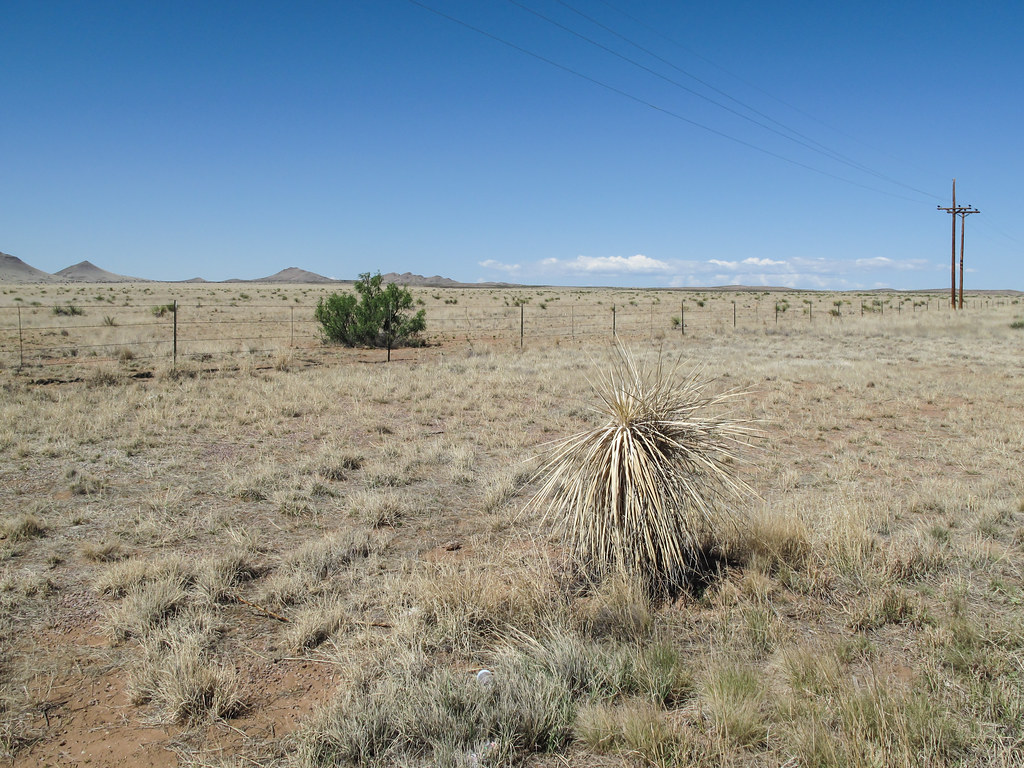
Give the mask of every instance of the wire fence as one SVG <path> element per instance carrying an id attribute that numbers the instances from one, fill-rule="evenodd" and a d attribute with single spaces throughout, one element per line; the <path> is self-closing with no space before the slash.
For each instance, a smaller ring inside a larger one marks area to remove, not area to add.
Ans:
<path id="1" fill-rule="evenodd" d="M 0 307 L 0 366 L 23 368 L 97 361 L 161 360 L 174 364 L 184 360 L 209 360 L 215 357 L 273 355 L 324 347 L 312 304 L 279 304 L 176 302 L 159 304 L 61 304 Z M 947 298 L 917 295 L 864 298 L 840 294 L 816 294 L 811 298 L 751 294 L 732 299 L 685 300 L 671 295 L 649 301 L 568 303 L 555 300 L 499 306 L 459 306 L 445 303 L 427 307 L 427 342 L 438 344 L 462 341 L 512 346 L 603 338 L 652 339 L 756 329 L 800 330 L 827 324 L 856 323 L 867 317 L 899 322 L 927 312 L 950 311 Z M 974 309 L 1009 303 L 1008 299 L 972 298 L 966 306 Z"/>

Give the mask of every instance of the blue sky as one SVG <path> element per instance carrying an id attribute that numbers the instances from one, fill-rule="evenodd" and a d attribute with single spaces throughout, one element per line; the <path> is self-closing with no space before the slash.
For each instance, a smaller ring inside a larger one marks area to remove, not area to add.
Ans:
<path id="1" fill-rule="evenodd" d="M 967 220 L 967 288 L 1024 288 L 1024 3 L 733 1 L 709 3 L 582 0 L 354 0 L 334 3 L 4 2 L 0 2 L 0 169 L 0 250 L 50 272 L 86 259 L 110 271 L 158 279 L 260 277 L 292 265 L 344 279 L 375 270 L 444 275 L 467 283 L 483 280 L 572 285 L 691 286 L 741 283 L 827 289 L 944 287 L 949 279 L 950 217 L 935 208 L 949 205 L 951 179 L 957 178 L 958 201 L 982 210 Z"/>

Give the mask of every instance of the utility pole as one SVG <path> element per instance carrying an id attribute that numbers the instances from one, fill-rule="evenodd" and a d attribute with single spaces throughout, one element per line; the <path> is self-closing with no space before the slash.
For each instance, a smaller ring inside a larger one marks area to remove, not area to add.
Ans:
<path id="1" fill-rule="evenodd" d="M 938 210 L 951 214 L 952 225 L 951 246 L 951 309 L 957 309 L 956 255 L 956 218 L 959 214 L 963 220 L 967 214 L 980 212 L 968 206 L 958 207 L 956 203 L 955 178 L 952 183 L 952 207 L 937 206 Z M 963 280 L 963 230 L 961 227 L 961 285 L 960 308 L 963 308 L 962 290 Z"/>
<path id="2" fill-rule="evenodd" d="M 961 223 L 960 262 L 959 287 L 959 309 L 964 309 L 964 298 L 963 294 L 964 288 L 964 242 L 965 224 L 966 216 L 975 213 L 980 212 L 976 209 L 968 209 L 960 211 Z"/>

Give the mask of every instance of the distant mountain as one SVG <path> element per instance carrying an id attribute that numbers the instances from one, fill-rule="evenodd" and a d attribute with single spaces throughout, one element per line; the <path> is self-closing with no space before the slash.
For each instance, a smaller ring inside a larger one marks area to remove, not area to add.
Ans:
<path id="1" fill-rule="evenodd" d="M 252 280 L 253 282 L 303 284 L 309 284 L 330 283 L 339 282 L 331 278 L 296 267 L 289 267 L 272 275 L 265 277 Z"/>
<path id="2" fill-rule="evenodd" d="M 58 281 L 54 276 L 31 266 L 14 256 L 0 252 L 0 283 L 48 283 Z"/>
<path id="3" fill-rule="evenodd" d="M 429 277 L 407 272 L 401 274 L 390 272 L 381 276 L 384 283 L 396 283 L 404 286 L 419 287 L 454 288 L 465 287 L 469 285 L 475 286 L 479 284 L 465 284 L 443 277 L 437 275 Z"/>
<path id="4" fill-rule="evenodd" d="M 67 267 L 55 273 L 56 277 L 76 282 L 98 283 L 117 282 L 151 282 L 146 279 L 121 275 L 104 270 L 87 261 L 83 261 L 77 264 Z"/>

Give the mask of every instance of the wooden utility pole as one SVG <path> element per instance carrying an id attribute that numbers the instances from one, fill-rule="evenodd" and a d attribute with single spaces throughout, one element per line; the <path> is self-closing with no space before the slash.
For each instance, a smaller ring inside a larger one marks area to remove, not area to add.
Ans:
<path id="1" fill-rule="evenodd" d="M 951 309 L 957 309 L 956 253 L 956 218 L 959 214 L 963 220 L 967 214 L 980 212 L 976 209 L 972 209 L 970 206 L 958 207 L 956 203 L 955 178 L 952 183 L 952 203 L 951 207 L 936 206 L 938 210 L 951 214 L 952 225 L 951 248 Z M 961 285 L 960 308 L 963 308 L 962 288 L 963 280 L 963 229 L 961 226 Z"/>
<path id="2" fill-rule="evenodd" d="M 964 298 L 963 294 L 964 286 L 964 242 L 965 224 L 966 216 L 975 213 L 980 212 L 976 209 L 970 209 L 968 210 L 961 210 L 960 214 L 961 220 L 960 264 L 959 285 L 959 309 L 964 309 Z"/>

